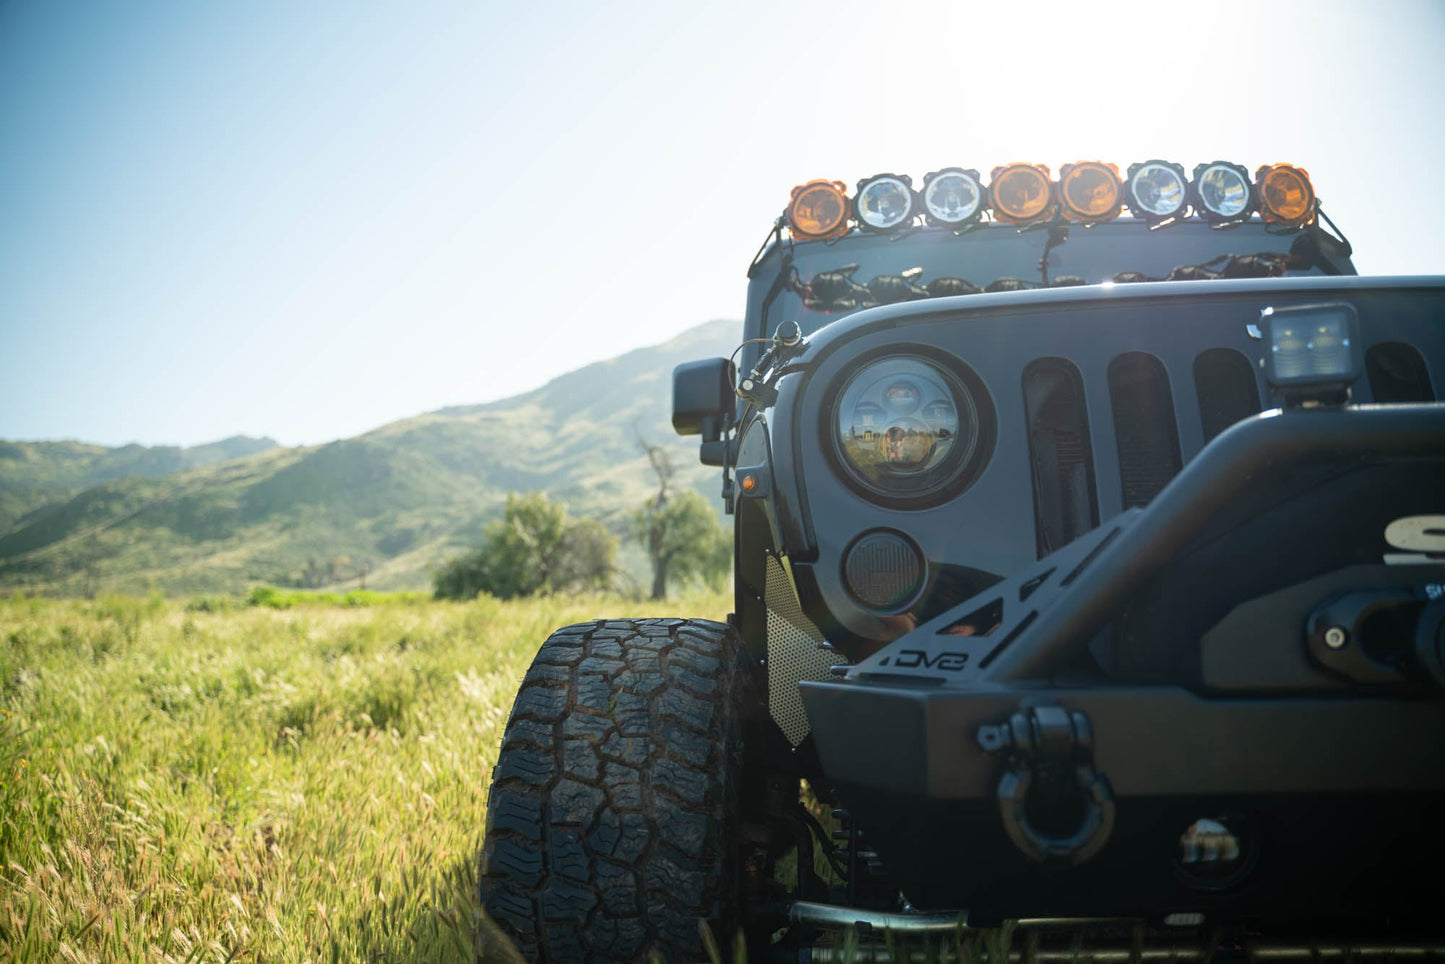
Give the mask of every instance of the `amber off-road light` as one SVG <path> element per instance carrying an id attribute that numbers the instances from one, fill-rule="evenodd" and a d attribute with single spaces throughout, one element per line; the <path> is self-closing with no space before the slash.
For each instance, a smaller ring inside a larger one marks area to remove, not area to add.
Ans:
<path id="1" fill-rule="evenodd" d="M 1152 224 L 1186 216 L 1189 191 L 1184 169 L 1181 165 L 1156 159 L 1130 165 L 1126 179 L 1126 203 L 1133 214 Z"/>
<path id="2" fill-rule="evenodd" d="M 924 179 L 921 194 L 926 222 L 931 225 L 956 229 L 978 221 L 981 217 L 985 206 L 985 194 L 977 171 L 951 167 L 928 174 Z"/>
<path id="3" fill-rule="evenodd" d="M 907 175 L 881 174 L 860 181 L 854 201 L 855 215 L 860 229 L 867 231 L 888 231 L 908 224 L 915 212 L 915 198 L 911 185 L 911 179 Z"/>
<path id="4" fill-rule="evenodd" d="M 1096 161 L 1085 161 L 1061 167 L 1058 194 L 1062 216 L 1066 219 L 1088 223 L 1096 223 L 1113 219 L 1120 214 L 1122 203 L 1122 184 L 1115 165 Z"/>
<path id="5" fill-rule="evenodd" d="M 1315 212 L 1315 195 L 1307 173 L 1303 169 L 1284 164 L 1260 167 L 1256 174 L 1256 189 L 1261 215 L 1267 223 L 1288 227 L 1302 226 L 1313 220 Z"/>
<path id="6" fill-rule="evenodd" d="M 1207 164 L 1200 164 L 1195 168 L 1190 198 L 1195 210 L 1206 220 L 1212 223 L 1239 221 L 1247 218 L 1254 208 L 1254 193 L 1250 185 L 1247 168 L 1224 161 L 1217 161 Z"/>
<path id="7" fill-rule="evenodd" d="M 784 216 L 794 237 L 803 240 L 827 240 L 847 234 L 851 207 L 844 182 L 816 179 L 794 188 Z"/>
<path id="8" fill-rule="evenodd" d="M 1048 168 L 1042 165 L 1017 163 L 993 169 L 989 188 L 990 202 L 996 218 L 1004 222 L 1019 225 L 1027 225 L 1051 219 L 1058 209 Z"/>

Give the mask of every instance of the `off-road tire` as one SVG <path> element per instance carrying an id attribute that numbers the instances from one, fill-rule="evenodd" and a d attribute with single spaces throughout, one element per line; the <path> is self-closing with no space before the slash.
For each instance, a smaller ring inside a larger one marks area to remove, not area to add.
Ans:
<path id="1" fill-rule="evenodd" d="M 669 962 L 706 959 L 698 922 L 705 922 L 725 947 L 735 923 L 734 834 L 737 772 L 741 755 L 739 704 L 744 686 L 740 640 L 729 626 L 703 620 L 653 619 L 583 623 L 556 631 L 542 646 L 523 680 L 506 727 L 489 795 L 480 892 L 485 912 L 529 961 L 632 961 L 656 955 Z"/>

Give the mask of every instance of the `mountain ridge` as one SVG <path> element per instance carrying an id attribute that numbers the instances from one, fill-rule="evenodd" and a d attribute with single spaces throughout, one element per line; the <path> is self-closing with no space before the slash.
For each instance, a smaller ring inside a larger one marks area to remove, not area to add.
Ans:
<path id="1" fill-rule="evenodd" d="M 620 531 L 627 514 L 655 485 L 639 440 L 665 448 L 676 469 L 676 481 L 717 496 L 717 472 L 697 463 L 695 442 L 674 436 L 670 424 L 670 369 L 682 361 L 726 353 L 736 344 L 739 322 L 715 321 L 696 326 L 668 341 L 581 367 L 520 395 L 473 405 L 453 406 L 388 423 L 360 435 L 317 445 L 269 448 L 164 474 L 110 477 L 6 519 L 0 516 L 0 590 L 82 595 L 100 591 L 237 592 L 259 583 L 329 586 L 362 579 L 377 588 L 425 587 L 430 567 L 475 541 L 510 491 L 541 490 Z M 0 458 L 0 493 L 19 490 L 7 476 Z"/>
<path id="2" fill-rule="evenodd" d="M 146 446 L 134 443 L 118 446 L 107 446 L 70 439 L 30 441 L 0 440 L 0 533 L 4 533 L 26 514 L 107 481 L 134 476 L 158 477 L 235 458 L 242 458 L 281 446 L 273 438 L 235 435 L 223 439 L 189 447 L 172 445 Z"/>

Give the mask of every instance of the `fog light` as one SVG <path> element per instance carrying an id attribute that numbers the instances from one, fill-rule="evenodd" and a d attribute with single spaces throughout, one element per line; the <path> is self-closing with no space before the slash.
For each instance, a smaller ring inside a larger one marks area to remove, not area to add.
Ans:
<path id="1" fill-rule="evenodd" d="M 1258 858 L 1254 821 L 1242 815 L 1216 815 L 1198 819 L 1189 824 L 1180 835 L 1175 866 L 1176 873 L 1188 886 L 1200 891 L 1218 891 L 1236 885 L 1250 874 Z M 1172 926 L 1184 926 L 1200 922 L 1203 914 L 1179 914 L 1172 922 L 1166 917 L 1166 923 Z"/>
<path id="2" fill-rule="evenodd" d="M 924 179 L 922 193 L 926 221 L 931 225 L 956 228 L 975 222 L 981 217 L 983 209 L 984 191 L 977 171 L 953 167 L 928 174 Z"/>
<path id="3" fill-rule="evenodd" d="M 1131 165 L 1127 173 L 1127 204 L 1133 214 L 1151 223 L 1184 216 L 1188 199 L 1188 190 L 1183 166 L 1162 160 L 1151 160 Z"/>
<path id="4" fill-rule="evenodd" d="M 925 563 L 921 552 L 913 542 L 898 531 L 883 529 L 866 533 L 857 539 L 844 553 L 844 574 L 849 593 L 864 607 L 878 611 L 895 611 L 913 601 L 924 581 Z"/>
<path id="5" fill-rule="evenodd" d="M 1358 344 L 1358 321 L 1354 308 L 1345 302 L 1279 308 L 1269 307 L 1262 310 L 1260 324 L 1268 349 L 1265 359 L 1266 378 L 1272 387 L 1284 394 L 1287 404 L 1337 404 L 1347 399 L 1349 386 L 1359 377 L 1362 368 Z"/>
<path id="6" fill-rule="evenodd" d="M 785 216 L 790 229 L 794 236 L 802 240 L 826 240 L 847 234 L 851 206 L 846 195 L 846 185 L 842 182 L 818 179 L 794 188 Z"/>
<path id="7" fill-rule="evenodd" d="M 906 175 L 881 174 L 859 182 L 855 202 L 855 211 L 859 227 L 867 231 L 886 231 L 907 223 L 914 212 L 914 196 L 911 186 L 911 179 Z"/>
<path id="8" fill-rule="evenodd" d="M 1209 164 L 1201 164 L 1195 168 L 1191 194 L 1196 210 L 1207 220 L 1214 223 L 1241 220 L 1248 217 L 1254 206 L 1254 196 L 1250 184 L 1247 170 L 1242 166 L 1222 161 L 1217 161 Z"/>

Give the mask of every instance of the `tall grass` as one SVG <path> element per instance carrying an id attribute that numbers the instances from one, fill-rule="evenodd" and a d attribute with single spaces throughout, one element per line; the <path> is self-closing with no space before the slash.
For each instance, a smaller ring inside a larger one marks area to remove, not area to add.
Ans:
<path id="1" fill-rule="evenodd" d="M 456 604 L 369 596 L 364 600 L 257 600 L 249 607 L 113 598 L 94 601 L 0 600 L 0 959 L 23 961 L 471 961 L 480 927 L 475 892 L 486 786 L 512 695 L 538 644 L 557 626 L 600 616 L 687 615 L 721 618 L 729 603 L 723 595 L 701 595 L 661 604 L 592 597 Z"/>

